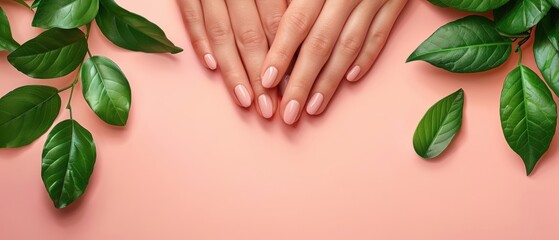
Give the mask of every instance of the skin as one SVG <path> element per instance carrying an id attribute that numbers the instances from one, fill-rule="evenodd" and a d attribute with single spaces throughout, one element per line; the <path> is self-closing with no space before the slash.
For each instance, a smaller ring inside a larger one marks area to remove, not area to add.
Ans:
<path id="1" fill-rule="evenodd" d="M 199 59 L 207 68 L 214 70 L 218 64 L 226 84 L 237 104 L 243 107 L 248 107 L 255 101 L 258 114 L 269 119 L 277 111 L 286 124 L 294 125 L 305 111 L 310 115 L 320 115 L 325 111 L 343 79 L 353 82 L 358 81 L 370 70 L 383 47 L 398 16 L 408 0 L 251 0 L 250 0 L 179 0 L 182 12 L 191 41 Z M 282 98 L 279 103 L 276 89 L 284 79 L 286 74 L 290 76 Z M 239 91 L 243 87 L 247 91 Z"/>

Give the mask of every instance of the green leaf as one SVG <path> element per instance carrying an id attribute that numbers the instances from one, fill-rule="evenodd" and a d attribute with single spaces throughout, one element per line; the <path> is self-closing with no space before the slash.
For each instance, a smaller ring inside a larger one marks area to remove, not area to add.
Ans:
<path id="1" fill-rule="evenodd" d="M 22 5 L 28 7 L 26 8 L 30 8 L 30 6 L 23 0 L 13 0 L 16 2 Z"/>
<path id="2" fill-rule="evenodd" d="M 100 29 L 106 37 L 116 45 L 129 50 L 150 53 L 180 53 L 182 49 L 174 45 L 166 36 L 162 29 L 153 23 L 143 17 L 128 11 L 119 6 L 112 0 L 100 0 L 101 3 L 98 16 L 96 17 L 96 21 Z"/>
<path id="3" fill-rule="evenodd" d="M 495 9 L 503 5 L 510 0 L 438 0 L 443 4 L 447 6 L 458 10 L 472 12 L 484 12 Z"/>
<path id="4" fill-rule="evenodd" d="M 46 188 L 56 208 L 63 208 L 67 206 L 83 195 L 89 182 L 94 166 L 96 159 L 96 148 L 91 133 L 77 122 L 73 120 L 65 120 L 53 128 L 49 135 L 44 147 L 42 157 L 42 178 Z"/>
<path id="5" fill-rule="evenodd" d="M 35 38 L 30 40 L 17 49 L 8 56 L 8 61 L 17 69 L 30 77 L 43 79 L 50 78 L 55 78 L 67 75 L 76 69 L 82 62 L 87 52 L 88 46 L 87 41 L 83 32 L 77 29 L 71 29 L 67 30 L 63 29 L 53 28 L 42 33 Z"/>
<path id="6" fill-rule="evenodd" d="M 125 126 L 127 121 L 131 104 L 131 90 L 128 81 L 123 73 L 116 63 L 107 58 L 99 56 L 94 56 L 85 62 L 81 70 L 81 77 L 83 84 L 83 91 L 84 97 L 91 108 L 98 116 L 108 124 L 120 126 Z"/>
<path id="7" fill-rule="evenodd" d="M 421 120 L 414 133 L 413 140 L 414 149 L 418 155 L 424 158 L 434 158 L 440 155 L 445 150 L 461 127 L 462 122 L 464 99 L 464 91 L 461 89 L 439 101 L 429 109 Z"/>
<path id="8" fill-rule="evenodd" d="M 436 6 L 444 8 L 447 7 L 449 7 L 440 0 L 427 0 L 431 3 Z"/>
<path id="9" fill-rule="evenodd" d="M 556 8 L 559 8 L 559 0 L 548 0 L 551 5 Z"/>
<path id="10" fill-rule="evenodd" d="M 36 0 L 32 3 L 31 8 L 33 9 L 38 7 L 42 0 Z"/>
<path id="11" fill-rule="evenodd" d="M 540 158 L 548 149 L 555 133 L 557 120 L 557 107 L 548 88 L 538 76 L 526 66 L 521 65 L 516 68 L 506 77 L 503 89 L 501 94 L 500 113 L 502 128 L 506 139 L 510 147 L 523 159 L 526 169 L 527 176 L 531 173 Z"/>
<path id="12" fill-rule="evenodd" d="M 15 148 L 29 145 L 45 133 L 52 125 L 60 110 L 61 102 L 57 89 L 49 86 L 24 86 L 11 91 L 0 99 L 0 148 Z"/>
<path id="13" fill-rule="evenodd" d="M 20 45 L 13 39 L 9 22 L 7 17 L 3 9 L 0 6 L 0 51 L 6 50 L 11 51 L 13 51 L 19 47 Z"/>
<path id="14" fill-rule="evenodd" d="M 32 23 L 34 27 L 39 27 L 47 29 L 54 28 L 70 29 L 79 27 L 91 22 L 97 14 L 99 9 L 99 0 L 42 0 L 39 5 Z"/>
<path id="15" fill-rule="evenodd" d="M 543 77 L 554 92 L 559 96 L 559 10 L 551 10 L 547 15 L 538 25 L 534 45 L 534 54 L 537 65 L 541 72 Z"/>
<path id="16" fill-rule="evenodd" d="M 466 72 L 479 72 L 488 70 L 496 67 L 504 63 L 510 55 L 512 46 L 512 41 L 508 38 L 502 36 L 495 30 L 493 22 L 486 18 L 481 16 L 467 16 L 467 17 L 448 23 L 437 30 L 412 53 L 407 60 L 407 62 L 421 60 L 428 62 L 437 67 L 453 72 L 463 73 Z"/>
<path id="17" fill-rule="evenodd" d="M 546 0 L 511 0 L 510 2 L 499 8 L 494 11 L 494 17 L 496 25 L 499 31 L 509 34 L 516 34 L 524 32 L 528 30 L 534 26 L 544 17 L 551 7 L 550 3 Z"/>

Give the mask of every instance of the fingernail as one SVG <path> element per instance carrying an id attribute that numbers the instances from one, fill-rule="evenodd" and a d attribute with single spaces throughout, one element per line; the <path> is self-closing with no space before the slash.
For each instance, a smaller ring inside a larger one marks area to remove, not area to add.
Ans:
<path id="1" fill-rule="evenodd" d="M 204 59 L 208 68 L 212 70 L 215 70 L 217 67 L 217 63 L 214 57 L 210 54 L 206 54 L 204 57 Z"/>
<path id="2" fill-rule="evenodd" d="M 296 120 L 300 109 L 300 103 L 295 100 L 291 100 L 287 105 L 285 110 L 283 119 L 285 123 L 290 125 L 294 123 L 295 123 Z"/>
<path id="3" fill-rule="evenodd" d="M 259 107 L 264 118 L 271 118 L 273 114 L 273 109 L 272 102 L 271 98 L 267 95 L 265 94 L 261 94 L 258 99 Z"/>
<path id="4" fill-rule="evenodd" d="M 357 78 L 361 71 L 361 68 L 358 66 L 354 66 L 349 72 L 346 77 L 348 81 L 353 82 L 357 80 Z"/>
<path id="5" fill-rule="evenodd" d="M 284 93 L 289 81 L 289 77 L 290 77 L 289 75 L 285 75 L 283 79 L 283 80 L 280 82 L 278 90 L 279 89 L 280 96 L 281 95 L 282 97 Z"/>
<path id="6" fill-rule="evenodd" d="M 262 85 L 266 88 L 271 88 L 275 82 L 275 80 L 277 77 L 278 72 L 277 68 L 273 67 L 269 67 L 265 72 L 263 77 L 262 78 Z"/>
<path id="7" fill-rule="evenodd" d="M 309 102 L 306 110 L 308 114 L 313 115 L 317 114 L 323 102 L 324 98 L 323 94 L 319 93 L 315 93 Z"/>
<path id="8" fill-rule="evenodd" d="M 252 101 L 249 93 L 247 89 L 244 85 L 240 84 L 235 87 L 235 94 L 242 107 L 246 107 L 244 108 L 250 107 Z"/>

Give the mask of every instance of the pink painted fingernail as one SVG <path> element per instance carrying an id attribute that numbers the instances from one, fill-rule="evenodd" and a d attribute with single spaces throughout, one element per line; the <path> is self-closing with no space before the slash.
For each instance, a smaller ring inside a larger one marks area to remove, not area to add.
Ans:
<path id="1" fill-rule="evenodd" d="M 235 92 L 235 94 L 242 107 L 246 107 L 244 108 L 250 107 L 250 106 L 252 102 L 250 95 L 247 89 L 244 85 L 240 84 L 236 86 L 234 90 Z"/>
<path id="2" fill-rule="evenodd" d="M 217 67 L 217 63 L 214 57 L 210 54 L 206 54 L 204 57 L 204 59 L 208 68 L 212 70 L 215 70 Z"/>
<path id="3" fill-rule="evenodd" d="M 265 88 L 269 88 L 273 87 L 273 83 L 274 84 L 278 74 L 278 69 L 272 66 L 265 71 L 263 78 L 262 76 L 262 84 Z"/>
<path id="4" fill-rule="evenodd" d="M 356 81 L 359 74 L 360 74 L 361 70 L 360 66 L 354 66 L 349 72 L 346 77 L 348 81 L 352 82 Z"/>
<path id="5" fill-rule="evenodd" d="M 317 114 L 323 102 L 324 98 L 323 94 L 319 93 L 315 93 L 309 102 L 306 110 L 308 114 L 313 115 Z"/>
<path id="6" fill-rule="evenodd" d="M 267 95 L 265 94 L 263 94 L 259 96 L 258 101 L 261 112 L 264 118 L 271 118 L 273 115 L 273 109 L 272 102 L 271 98 Z"/>
<path id="7" fill-rule="evenodd" d="M 300 109 L 300 103 L 295 100 L 291 100 L 287 105 L 284 114 L 283 119 L 285 123 L 290 125 L 295 123 L 296 120 Z"/>

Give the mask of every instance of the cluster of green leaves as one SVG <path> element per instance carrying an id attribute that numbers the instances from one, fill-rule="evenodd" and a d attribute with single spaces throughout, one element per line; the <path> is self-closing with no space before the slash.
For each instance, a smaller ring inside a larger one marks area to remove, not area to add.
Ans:
<path id="1" fill-rule="evenodd" d="M 482 72 L 495 68 L 503 64 L 511 55 L 514 43 L 516 43 L 515 51 L 520 54 L 518 66 L 509 73 L 504 82 L 500 100 L 500 114 L 502 129 L 507 143 L 524 161 L 527 175 L 531 174 L 537 163 L 548 149 L 555 134 L 557 122 L 557 107 L 549 87 L 559 96 L 559 0 L 428 0 L 439 7 L 447 7 L 470 12 L 480 12 L 493 11 L 493 21 L 483 16 L 472 15 L 449 23 L 439 28 L 410 55 L 407 61 L 421 60 L 451 72 L 462 73 Z M 415 150 L 421 157 L 428 158 L 436 157 L 443 152 L 461 126 L 463 107 L 463 93 L 461 90 L 440 101 L 428 110 L 416 129 L 413 140 Z M 522 47 L 531 36 L 534 26 L 536 31 L 533 49 L 537 65 L 545 82 L 533 71 L 522 63 Z"/>
<path id="2" fill-rule="evenodd" d="M 40 79 L 49 79 L 58 78 L 76 72 L 75 80 L 67 87 L 60 89 L 43 85 L 33 85 L 20 87 L 0 98 L 0 148 L 17 148 L 31 144 L 51 128 L 61 109 L 61 100 L 60 93 L 67 90 L 71 91 L 66 107 L 69 111 L 69 119 L 58 123 L 49 133 L 42 153 L 42 180 L 56 208 L 64 208 L 84 194 L 96 162 L 96 147 L 91 133 L 74 119 L 72 113 L 71 102 L 76 84 L 81 80 L 83 97 L 98 117 L 108 124 L 116 126 L 126 126 L 132 101 L 131 89 L 128 80 L 117 64 L 108 58 L 101 56 L 92 56 L 88 43 L 91 23 L 95 21 L 103 34 L 116 45 L 124 49 L 149 53 L 178 53 L 183 51 L 169 40 L 161 28 L 148 20 L 119 6 L 114 0 L 35 0 L 30 7 L 24 0 L 14 0 L 32 9 L 36 9 L 32 25 L 46 30 L 42 33 L 21 45 L 13 39 L 8 19 L 4 11 L 0 7 L 0 51 L 10 51 L 7 59 L 16 69 L 30 77 Z"/>

